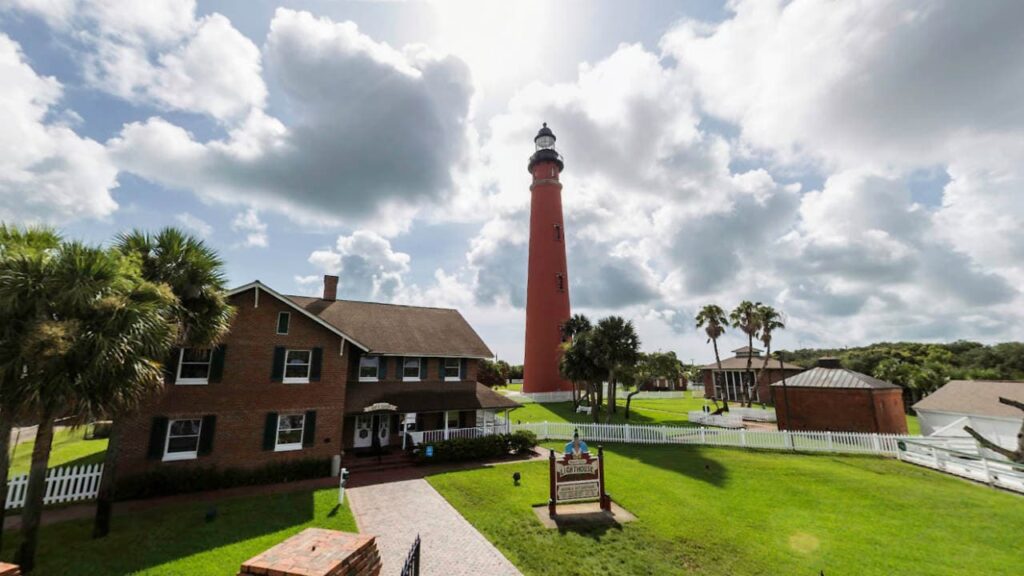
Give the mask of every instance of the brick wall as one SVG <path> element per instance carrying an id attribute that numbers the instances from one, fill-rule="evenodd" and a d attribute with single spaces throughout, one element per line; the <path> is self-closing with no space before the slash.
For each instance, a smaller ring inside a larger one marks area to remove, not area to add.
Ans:
<path id="1" fill-rule="evenodd" d="M 788 387 L 784 393 L 782 387 L 773 387 L 773 392 L 779 429 L 891 433 L 906 433 L 906 424 L 902 409 L 902 398 L 898 389 L 884 390 L 818 388 L 800 388 Z"/>
<path id="2" fill-rule="evenodd" d="M 238 311 L 226 340 L 222 382 L 200 385 L 166 385 L 162 395 L 145 404 L 137 414 L 118 424 L 125 426 L 119 461 L 119 474 L 130 475 L 162 466 L 186 467 L 193 466 L 253 467 L 272 462 L 310 457 L 328 458 L 342 451 L 342 421 L 351 358 L 358 349 L 346 342 L 343 355 L 339 355 L 342 338 L 265 292 L 260 292 L 259 305 L 255 307 L 255 289 L 233 296 L 231 301 Z M 216 426 L 211 453 L 193 460 L 166 462 L 147 459 L 151 427 L 154 415 L 172 418 L 205 416 L 217 415 Z M 265 419 L 267 412 L 287 413 L 312 411 L 317 413 L 314 445 L 297 451 L 277 452 L 262 450 Z M 321 380 L 305 384 L 287 384 L 271 381 L 274 346 L 302 349 L 323 348 Z M 278 312 L 291 312 L 288 335 L 276 335 Z"/>

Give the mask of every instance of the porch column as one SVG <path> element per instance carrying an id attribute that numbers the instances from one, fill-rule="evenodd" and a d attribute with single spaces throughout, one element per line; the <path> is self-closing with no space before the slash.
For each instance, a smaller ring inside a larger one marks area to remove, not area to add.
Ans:
<path id="1" fill-rule="evenodd" d="M 449 439 L 448 416 L 448 412 L 447 410 L 443 412 L 444 420 L 444 439 L 447 440 Z"/>

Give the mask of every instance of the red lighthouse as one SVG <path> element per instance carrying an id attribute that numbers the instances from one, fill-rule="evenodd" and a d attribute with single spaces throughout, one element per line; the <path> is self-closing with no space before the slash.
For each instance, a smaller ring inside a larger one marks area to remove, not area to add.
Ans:
<path id="1" fill-rule="evenodd" d="M 523 393 L 541 395 L 537 399 L 565 400 L 572 390 L 572 384 L 561 377 L 558 367 L 563 324 L 570 318 L 569 285 L 566 262 L 565 237 L 559 176 L 564 167 L 561 156 L 555 149 L 555 136 L 545 123 L 535 138 L 536 150 L 529 160 L 528 169 L 532 176 L 530 229 L 526 311 L 526 331 Z"/>

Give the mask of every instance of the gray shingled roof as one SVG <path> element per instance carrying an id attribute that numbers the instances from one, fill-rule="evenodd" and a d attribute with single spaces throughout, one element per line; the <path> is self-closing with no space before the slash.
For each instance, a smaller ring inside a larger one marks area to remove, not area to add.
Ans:
<path id="1" fill-rule="evenodd" d="M 787 378 L 785 384 L 789 387 L 852 389 L 891 389 L 900 387 L 893 384 L 844 368 L 833 368 L 816 367 Z M 780 387 L 784 384 L 780 381 L 772 384 L 773 387 Z"/>
<path id="2" fill-rule="evenodd" d="M 1005 397 L 1024 402 L 1024 382 L 1014 381 L 952 380 L 925 398 L 913 405 L 914 410 L 930 410 L 1017 419 L 1021 418 L 1024 413 L 1014 407 L 999 403 L 998 398 Z"/>
<path id="3" fill-rule="evenodd" d="M 365 346 L 373 353 L 406 355 L 490 358 L 495 356 L 475 331 L 457 310 L 344 300 L 331 301 L 313 297 L 287 295 L 286 297 L 308 312 L 315 315 Z"/>

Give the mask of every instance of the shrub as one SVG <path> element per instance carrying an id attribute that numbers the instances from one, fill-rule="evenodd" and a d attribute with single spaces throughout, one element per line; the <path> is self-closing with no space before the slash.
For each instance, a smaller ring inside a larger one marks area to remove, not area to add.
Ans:
<path id="1" fill-rule="evenodd" d="M 428 459 L 425 455 L 425 450 L 419 450 L 419 461 L 446 462 L 452 462 L 502 457 L 512 453 L 517 454 L 528 451 L 536 445 L 537 439 L 534 433 L 527 431 L 518 431 L 512 434 L 496 434 L 471 438 L 455 438 L 431 444 L 433 448 L 433 456 Z"/>
<path id="2" fill-rule="evenodd" d="M 127 477 L 118 481 L 117 498 L 121 500 L 156 497 L 176 494 L 254 485 L 260 485 L 327 477 L 331 471 L 331 463 L 329 459 L 303 459 L 269 464 L 253 469 L 202 467 L 161 467 L 145 473 Z"/>

